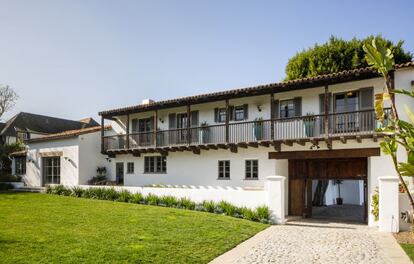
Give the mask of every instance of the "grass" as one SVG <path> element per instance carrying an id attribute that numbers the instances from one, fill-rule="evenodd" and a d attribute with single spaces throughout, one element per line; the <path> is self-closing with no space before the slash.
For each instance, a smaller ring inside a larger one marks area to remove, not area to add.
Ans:
<path id="1" fill-rule="evenodd" d="M 412 261 L 414 262 L 414 244 L 402 244 L 404 243 L 400 244 L 403 249 L 411 260 Z"/>
<path id="2" fill-rule="evenodd" d="M 0 193 L 0 258 L 2 263 L 115 263 L 206 263 L 267 227 L 263 224 L 209 213 L 143 205 L 42 194 L 30 194 Z"/>

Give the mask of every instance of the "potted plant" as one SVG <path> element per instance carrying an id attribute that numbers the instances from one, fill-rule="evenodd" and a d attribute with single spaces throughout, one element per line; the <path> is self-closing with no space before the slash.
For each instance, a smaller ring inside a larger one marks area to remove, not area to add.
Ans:
<path id="1" fill-rule="evenodd" d="M 306 137 L 314 137 L 315 125 L 315 120 L 314 113 L 312 112 L 308 112 L 306 115 L 306 117 L 304 119 L 305 133 Z"/>
<path id="2" fill-rule="evenodd" d="M 204 144 L 209 142 L 209 137 L 210 131 L 209 124 L 205 121 L 200 124 L 200 131 L 199 129 L 201 144 Z"/>
<path id="3" fill-rule="evenodd" d="M 253 130 L 255 139 L 258 140 L 262 140 L 263 138 L 263 119 L 261 118 L 256 118 L 254 121 L 253 126 Z"/>
<path id="4" fill-rule="evenodd" d="M 335 180 L 334 182 L 337 186 L 338 184 L 338 197 L 336 199 L 336 204 L 338 205 L 342 205 L 343 203 L 343 198 L 341 198 L 341 196 L 340 187 L 343 182 L 343 180 Z"/>

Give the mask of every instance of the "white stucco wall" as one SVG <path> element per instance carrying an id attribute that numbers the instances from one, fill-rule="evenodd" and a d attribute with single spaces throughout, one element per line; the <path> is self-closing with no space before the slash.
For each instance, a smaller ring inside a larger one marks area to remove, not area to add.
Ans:
<path id="1" fill-rule="evenodd" d="M 110 164 L 106 158 L 106 156 L 100 153 L 101 149 L 101 139 L 100 132 L 95 132 L 93 133 L 83 134 L 78 137 L 79 145 L 79 161 L 80 159 L 79 168 L 79 179 L 78 184 L 87 184 L 88 180 L 95 176 L 96 176 L 96 171 L 98 166 L 107 168 L 107 179 L 113 180 L 114 178 L 109 167 Z"/>
<path id="2" fill-rule="evenodd" d="M 72 185 L 86 184 L 89 179 L 96 175 L 96 170 L 97 166 L 103 166 L 107 167 L 109 162 L 106 160 L 104 155 L 100 154 L 100 132 L 93 132 L 95 133 L 84 134 L 76 137 L 32 143 L 27 144 L 26 173 L 23 177 L 25 184 L 29 186 L 43 186 L 42 171 L 42 157 L 40 157 L 39 153 L 50 152 L 62 152 L 63 154 L 60 158 L 61 169 L 60 174 L 61 180 L 61 184 L 74 186 Z M 108 170 L 110 174 L 109 167 Z"/>
<path id="3" fill-rule="evenodd" d="M 64 156 L 60 157 L 61 171 L 61 183 L 65 185 L 74 185 L 78 184 L 79 170 L 78 171 L 79 163 L 79 143 L 77 137 L 70 138 L 52 141 L 33 143 L 27 145 L 26 171 L 26 175 L 24 175 L 23 179 L 26 185 L 31 186 L 43 186 L 42 171 L 42 157 L 38 154 L 41 152 L 51 152 L 62 151 Z"/>
<path id="4" fill-rule="evenodd" d="M 230 150 L 211 150 L 207 151 L 201 150 L 201 155 L 196 155 L 191 152 L 169 152 L 167 159 L 167 173 L 163 174 L 144 174 L 144 157 L 151 154 L 134 157 L 131 155 L 117 155 L 117 157 L 111 159 L 111 174 L 115 175 L 116 162 L 124 162 L 124 186 L 143 186 L 153 184 L 176 185 L 183 185 L 213 188 L 221 187 L 232 188 L 255 187 L 263 187 L 265 178 L 267 176 L 275 174 L 275 160 L 268 159 L 269 148 L 260 147 L 256 149 L 252 148 L 245 149 L 239 148 L 238 153 L 231 153 Z M 259 160 L 259 176 L 258 180 L 245 180 L 245 159 L 255 159 Z M 230 180 L 218 180 L 218 160 L 230 160 Z M 134 162 L 135 169 L 134 174 L 126 174 L 126 162 Z"/>

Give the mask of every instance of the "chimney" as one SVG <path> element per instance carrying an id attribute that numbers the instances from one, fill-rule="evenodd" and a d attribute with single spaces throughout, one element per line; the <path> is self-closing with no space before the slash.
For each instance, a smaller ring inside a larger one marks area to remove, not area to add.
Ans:
<path id="1" fill-rule="evenodd" d="M 151 99 L 143 99 L 142 102 L 143 105 L 148 105 L 154 103 L 155 101 Z"/>

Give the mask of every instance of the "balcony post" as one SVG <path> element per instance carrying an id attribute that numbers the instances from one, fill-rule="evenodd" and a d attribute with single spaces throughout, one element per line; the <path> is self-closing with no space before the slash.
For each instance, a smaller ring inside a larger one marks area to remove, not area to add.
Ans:
<path id="1" fill-rule="evenodd" d="M 103 154 L 105 152 L 104 143 L 104 118 L 102 114 L 101 119 L 101 153 Z"/>
<path id="2" fill-rule="evenodd" d="M 191 144 L 190 125 L 190 121 L 191 121 L 190 119 L 191 107 L 189 103 L 187 106 L 187 144 L 189 145 Z"/>
<path id="3" fill-rule="evenodd" d="M 154 146 L 157 147 L 157 139 L 158 123 L 158 110 L 156 109 L 154 113 Z"/>
<path id="4" fill-rule="evenodd" d="M 324 123 L 325 137 L 328 137 L 329 131 L 329 119 L 328 121 L 329 115 L 329 100 L 328 85 L 325 85 L 324 96 Z"/>
<path id="5" fill-rule="evenodd" d="M 130 147 L 130 115 L 128 114 L 127 113 L 126 129 L 126 149 L 129 149 Z"/>
<path id="6" fill-rule="evenodd" d="M 225 101 L 226 114 L 225 125 L 225 135 L 226 143 L 229 143 L 229 121 L 230 117 L 229 106 L 229 101 L 227 98 Z"/>
<path id="7" fill-rule="evenodd" d="M 274 138 L 274 120 L 273 122 L 274 116 L 274 93 L 271 93 L 270 98 L 270 116 L 271 122 L 270 120 L 271 130 L 271 139 L 273 142 Z"/>

